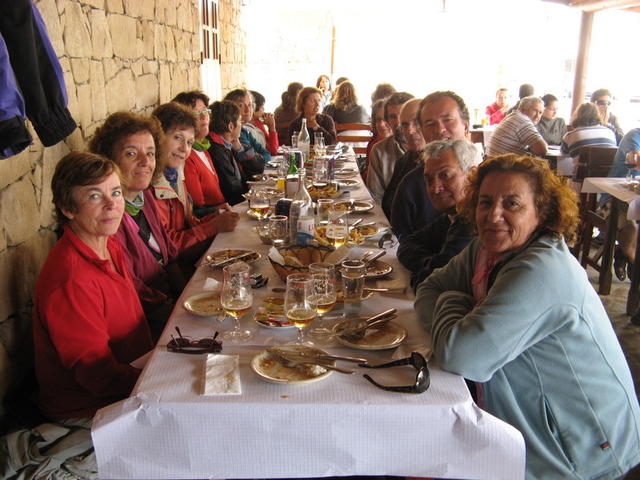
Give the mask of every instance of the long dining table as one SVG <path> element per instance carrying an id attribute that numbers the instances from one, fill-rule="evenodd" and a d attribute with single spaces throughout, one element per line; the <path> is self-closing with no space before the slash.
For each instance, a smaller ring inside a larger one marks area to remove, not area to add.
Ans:
<path id="1" fill-rule="evenodd" d="M 514 480 L 524 478 L 525 450 L 521 432 L 479 408 L 472 400 L 463 378 L 441 370 L 430 360 L 430 388 L 422 394 L 388 392 L 377 388 L 363 378 L 364 368 L 358 367 L 352 376 L 334 372 L 319 382 L 299 384 L 267 383 L 250 369 L 251 359 L 268 347 L 294 341 L 296 330 L 265 328 L 252 321 L 253 310 L 242 318 L 242 325 L 254 330 L 254 337 L 243 344 L 223 344 L 223 355 L 238 355 L 241 393 L 236 395 L 203 395 L 203 384 L 206 356 L 169 352 L 166 347 L 176 326 L 193 338 L 209 337 L 213 331 L 231 329 L 231 323 L 193 315 L 182 306 L 185 299 L 202 292 L 209 284 L 222 281 L 221 271 L 204 266 L 197 269 L 175 307 L 162 336 L 149 357 L 130 397 L 100 410 L 94 418 L 92 433 L 101 479 L 293 478 L 362 475 L 386 475 L 468 479 Z M 364 357 L 372 364 L 409 355 L 412 350 L 423 350 L 429 346 L 429 336 L 419 324 L 413 307 L 413 294 L 409 288 L 399 293 L 377 293 L 361 303 L 361 315 L 374 314 L 395 306 L 398 310 L 396 322 L 407 329 L 407 339 L 395 349 L 372 351 L 333 345 L 320 347 L 333 354 Z M 233 207 L 242 217 L 236 231 L 218 234 L 208 252 L 226 248 L 244 248 L 257 251 L 262 258 L 251 265 L 252 271 L 269 278 L 267 286 L 254 290 L 254 307 L 276 287 L 284 286 L 267 259 L 269 245 L 263 245 L 252 229 L 258 223 L 248 215 L 246 202 Z M 397 261 L 394 247 L 389 247 L 383 260 L 394 268 L 390 275 L 393 284 L 409 285 L 408 273 Z M 379 206 L 361 216 L 385 225 L 386 219 Z M 350 198 L 371 200 L 362 182 L 358 188 L 349 192 Z M 360 255 L 356 248 L 349 254 Z"/>

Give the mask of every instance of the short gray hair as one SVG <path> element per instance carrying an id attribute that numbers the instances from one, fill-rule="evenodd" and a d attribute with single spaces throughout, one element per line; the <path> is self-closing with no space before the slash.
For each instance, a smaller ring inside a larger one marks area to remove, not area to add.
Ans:
<path id="1" fill-rule="evenodd" d="M 443 152 L 451 150 L 457 158 L 459 165 L 463 172 L 467 173 L 472 168 L 480 164 L 482 160 L 480 153 L 474 144 L 466 140 L 460 139 L 445 139 L 443 140 L 436 140 L 429 143 L 421 153 L 420 157 L 424 164 L 430 158 L 440 158 Z"/>
<path id="2" fill-rule="evenodd" d="M 521 99 L 518 107 L 518 111 L 523 112 L 530 109 L 533 105 L 539 103 L 544 105 L 544 104 L 543 100 L 539 97 L 535 96 L 528 96 Z"/>

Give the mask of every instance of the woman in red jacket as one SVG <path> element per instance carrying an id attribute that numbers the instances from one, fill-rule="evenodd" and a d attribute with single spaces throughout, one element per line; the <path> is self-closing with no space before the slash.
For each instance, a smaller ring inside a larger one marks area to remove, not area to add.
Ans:
<path id="1" fill-rule="evenodd" d="M 156 179 L 151 187 L 157 200 L 156 205 L 163 226 L 182 254 L 188 251 L 190 255 L 200 256 L 209 245 L 216 233 L 234 230 L 239 220 L 239 214 L 225 210 L 220 215 L 216 212 L 199 219 L 192 215 L 192 202 L 186 190 L 184 179 L 184 164 L 191 152 L 197 126 L 197 120 L 194 114 L 186 107 L 175 102 L 171 102 L 159 106 L 152 113 L 160 122 L 165 133 L 164 159 L 155 166 L 163 172 Z"/>
<path id="2" fill-rule="evenodd" d="M 129 364 L 153 348 L 149 328 L 129 272 L 122 247 L 114 238 L 122 219 L 125 202 L 118 169 L 110 160 L 98 155 L 74 152 L 67 155 L 57 165 L 52 180 L 52 193 L 58 219 L 64 233 L 49 254 L 36 283 L 33 329 L 36 373 L 39 385 L 39 406 L 46 417 L 59 420 L 92 417 L 98 409 L 128 396 L 141 372 Z"/>

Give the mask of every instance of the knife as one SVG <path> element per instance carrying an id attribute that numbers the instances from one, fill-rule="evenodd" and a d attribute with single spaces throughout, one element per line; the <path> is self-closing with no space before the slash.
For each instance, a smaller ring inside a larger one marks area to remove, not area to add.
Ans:
<path id="1" fill-rule="evenodd" d="M 255 254 L 253 253 L 255 252 L 249 251 L 220 261 L 211 263 L 208 265 L 214 268 L 219 267 L 226 264 Z"/>

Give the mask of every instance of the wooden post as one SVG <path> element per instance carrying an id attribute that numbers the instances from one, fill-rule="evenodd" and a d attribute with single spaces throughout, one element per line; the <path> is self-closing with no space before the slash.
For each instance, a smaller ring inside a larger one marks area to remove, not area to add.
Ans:
<path id="1" fill-rule="evenodd" d="M 584 100 L 585 90 L 585 85 L 587 74 L 589 54 L 594 14 L 593 12 L 582 12 L 580 35 L 576 64 L 572 102 L 572 113 Z"/>
<path id="2" fill-rule="evenodd" d="M 330 70 L 330 77 L 332 85 L 333 85 L 334 66 L 335 44 L 335 36 L 336 32 L 335 25 L 332 25 L 331 47 L 331 51 Z"/>

